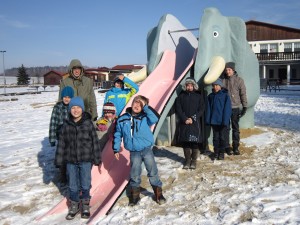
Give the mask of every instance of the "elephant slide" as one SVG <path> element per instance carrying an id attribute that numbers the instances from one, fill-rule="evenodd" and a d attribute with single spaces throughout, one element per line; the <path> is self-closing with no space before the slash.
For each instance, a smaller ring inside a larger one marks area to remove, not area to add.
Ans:
<path id="1" fill-rule="evenodd" d="M 90 224 L 94 224 L 100 217 L 105 215 L 113 205 L 125 188 L 129 180 L 130 166 L 130 162 L 129 151 L 125 150 L 121 145 L 120 157 L 119 161 L 115 159 L 112 148 L 112 140 L 109 140 L 105 146 L 102 153 L 102 158 L 101 173 L 99 173 L 98 168 L 94 166 L 92 169 L 92 177 L 91 202 L 90 201 L 91 209 L 91 217 L 87 223 Z M 184 78 L 186 74 L 185 72 L 193 65 L 194 59 L 186 65 L 187 67 L 179 77 L 175 77 L 176 59 L 176 53 L 173 51 L 166 50 L 163 54 L 161 61 L 154 70 L 144 81 L 140 86 L 140 90 L 137 94 L 146 96 L 150 101 L 150 105 L 160 114 L 162 114 L 173 90 L 177 87 L 180 81 Z M 67 212 L 67 199 L 65 198 L 45 214 L 35 220 L 39 221 L 48 219 L 47 217 L 56 215 L 57 218 L 64 218 Z M 132 99 L 128 102 L 125 108 L 130 107 Z M 156 126 L 152 126 L 152 130 L 154 130 Z"/>
<path id="2" fill-rule="evenodd" d="M 260 92 L 259 85 L 259 67 L 257 58 L 251 49 L 246 38 L 246 29 L 245 22 L 241 19 L 237 17 L 225 17 L 215 8 L 206 8 L 204 11 L 199 29 L 199 34 L 198 51 L 195 64 L 195 78 L 201 86 L 205 88 L 208 93 L 211 92 L 210 84 L 216 80 L 221 74 L 220 70 L 214 67 L 224 68 L 225 62 L 235 62 L 238 75 L 243 78 L 247 91 L 248 108 L 245 116 L 240 119 L 240 128 L 250 128 L 254 126 L 254 107 L 259 97 Z"/>

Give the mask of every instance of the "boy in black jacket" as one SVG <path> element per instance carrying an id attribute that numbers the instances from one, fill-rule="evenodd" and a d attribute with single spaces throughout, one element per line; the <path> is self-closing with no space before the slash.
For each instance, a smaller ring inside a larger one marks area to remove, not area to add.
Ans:
<path id="1" fill-rule="evenodd" d="M 84 103 L 81 97 L 73 97 L 69 103 L 70 119 L 65 122 L 59 137 L 58 147 L 56 152 L 55 165 L 59 167 L 65 164 L 67 165 L 67 173 L 69 184 L 68 184 L 70 204 L 69 211 L 66 217 L 67 221 L 73 219 L 79 211 L 79 202 L 81 199 L 82 207 L 81 218 L 90 218 L 89 204 L 90 200 L 91 178 L 91 169 L 93 164 L 100 167 L 101 161 L 101 151 L 98 137 L 89 113 L 84 112 Z"/>

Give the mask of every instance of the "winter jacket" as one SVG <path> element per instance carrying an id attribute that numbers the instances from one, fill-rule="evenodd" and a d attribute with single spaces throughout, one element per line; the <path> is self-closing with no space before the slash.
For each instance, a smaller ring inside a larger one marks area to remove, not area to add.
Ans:
<path id="1" fill-rule="evenodd" d="M 99 142 L 93 122 L 91 121 L 91 117 L 89 113 L 84 112 L 81 120 L 75 123 L 72 119 L 66 120 L 62 128 L 59 138 L 59 140 L 55 158 L 55 165 L 58 167 L 67 163 L 90 162 L 95 165 L 99 165 L 101 162 L 101 151 Z"/>
<path id="2" fill-rule="evenodd" d="M 139 88 L 138 88 L 137 84 L 136 84 L 128 78 L 126 77 L 124 77 L 124 83 L 128 88 L 118 88 L 114 87 L 112 88 L 106 93 L 104 101 L 104 105 L 107 102 L 113 102 L 116 108 L 116 115 L 119 116 L 125 106 L 130 99 L 134 94 L 138 92 Z"/>
<path id="3" fill-rule="evenodd" d="M 61 91 L 64 87 L 69 86 L 73 88 L 74 92 L 74 97 L 78 96 L 82 98 L 84 100 L 85 110 L 87 112 L 91 114 L 93 120 L 98 117 L 95 93 L 93 87 L 93 80 L 89 78 L 84 75 L 84 70 L 79 60 L 72 60 L 69 67 L 69 73 L 68 77 L 65 78 L 61 81 L 60 88 Z M 73 76 L 72 73 L 72 68 L 75 66 L 82 67 L 82 71 L 78 79 Z M 59 99 L 61 99 L 61 97 L 59 94 Z"/>
<path id="4" fill-rule="evenodd" d="M 49 142 L 51 143 L 55 143 L 59 136 L 59 131 L 60 131 L 63 124 L 64 120 L 68 119 L 69 114 L 68 113 L 68 105 L 65 105 L 62 101 L 57 103 L 56 104 L 53 108 L 51 117 L 50 121 L 49 130 Z"/>
<path id="5" fill-rule="evenodd" d="M 107 118 L 101 117 L 96 123 L 97 127 L 96 129 L 100 144 L 102 150 L 108 141 L 109 140 L 113 140 L 113 134 L 115 129 L 116 121 L 115 119 L 111 120 L 112 121 L 105 119 Z"/>
<path id="6" fill-rule="evenodd" d="M 177 98 L 175 105 L 176 109 L 176 113 L 179 119 L 179 142 L 189 142 L 200 143 L 204 140 L 202 138 L 201 127 L 201 118 L 203 114 L 205 105 L 204 106 L 204 101 L 200 92 L 196 91 L 191 92 L 187 91 L 182 91 Z M 192 124 L 185 124 L 185 122 L 188 118 L 192 118 L 193 122 Z"/>
<path id="7" fill-rule="evenodd" d="M 145 105 L 141 113 L 136 116 L 132 116 L 132 111 L 131 107 L 127 108 L 125 113 L 118 118 L 116 126 L 114 135 L 113 148 L 114 152 L 119 152 L 122 139 L 123 138 L 124 147 L 130 151 L 141 151 L 146 148 L 154 145 L 154 139 L 153 134 L 150 127 L 158 121 L 159 117 L 158 113 L 154 110 L 151 106 Z"/>
<path id="8" fill-rule="evenodd" d="M 231 101 L 232 108 L 239 108 L 241 104 L 243 107 L 247 107 L 247 101 L 246 88 L 244 82 L 244 80 L 238 76 L 239 75 L 235 72 L 232 76 L 225 76 L 223 80 L 224 88 L 226 88 L 228 90 Z"/>
<path id="9" fill-rule="evenodd" d="M 231 112 L 232 112 L 231 107 L 231 103 L 230 98 L 226 89 L 222 89 L 216 93 L 214 92 L 210 93 L 207 98 L 206 107 L 206 111 L 205 121 L 207 125 L 223 125 L 228 126 L 230 122 Z"/>

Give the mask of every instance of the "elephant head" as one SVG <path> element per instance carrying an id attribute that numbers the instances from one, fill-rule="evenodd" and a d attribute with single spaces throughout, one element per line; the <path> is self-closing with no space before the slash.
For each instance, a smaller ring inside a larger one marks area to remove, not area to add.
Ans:
<path id="1" fill-rule="evenodd" d="M 171 50 L 176 52 L 176 59 L 175 78 L 177 74 L 181 74 L 186 67 L 192 59 L 198 44 L 197 38 L 180 23 L 177 18 L 170 14 L 166 14 L 160 18 L 158 25 L 150 30 L 147 37 L 147 58 L 148 62 L 147 69 L 148 76 L 154 70 L 160 61 L 162 55 L 165 50 Z M 175 32 L 179 30 L 186 30 L 184 32 Z"/>
<path id="2" fill-rule="evenodd" d="M 259 97 L 260 92 L 259 83 L 259 67 L 257 58 L 251 49 L 246 38 L 246 29 L 245 22 L 241 19 L 237 17 L 225 17 L 215 8 L 208 8 L 204 10 L 199 30 L 199 34 L 198 51 L 195 64 L 195 71 L 194 75 L 196 80 L 205 87 L 205 88 L 209 93 L 211 90 L 210 84 L 218 78 L 224 70 L 225 62 L 235 62 L 238 75 L 244 79 L 245 84 L 247 91 L 248 109 L 246 115 L 241 119 L 240 124 L 241 128 L 249 128 L 254 126 L 254 107 Z"/>

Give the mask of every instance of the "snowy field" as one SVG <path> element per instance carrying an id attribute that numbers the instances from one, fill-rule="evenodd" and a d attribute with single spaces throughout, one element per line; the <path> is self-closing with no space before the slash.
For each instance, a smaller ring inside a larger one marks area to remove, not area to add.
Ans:
<path id="1" fill-rule="evenodd" d="M 157 205 L 152 199 L 152 190 L 145 176 L 143 176 L 142 190 L 142 198 L 138 206 L 132 207 L 127 206 L 128 200 L 126 196 L 121 197 L 111 210 L 108 215 L 99 219 L 98 224 L 203 224 L 207 225 L 228 224 L 300 224 L 300 91 L 284 91 L 274 92 L 262 92 L 255 109 L 255 128 L 242 131 L 241 156 L 226 156 L 225 161 L 212 161 L 206 156 L 200 155 L 197 169 L 193 171 L 182 170 L 182 164 L 184 160 L 182 149 L 177 147 L 160 147 L 155 153 L 167 203 L 161 206 Z M 57 99 L 58 93 L 57 88 L 53 88 L 49 91 L 34 95 L 0 96 L 0 124 L 1 128 L 0 143 L 0 225 L 37 224 L 84 224 L 85 220 L 76 217 L 73 221 L 66 221 L 63 215 L 36 222 L 35 218 L 44 214 L 60 201 L 65 190 L 60 189 L 57 180 L 58 172 L 53 163 L 55 148 L 49 146 L 48 139 L 48 127 L 53 105 Z M 104 95 L 96 93 L 100 113 Z M 300 86 L 292 87 L 299 90 Z"/>

